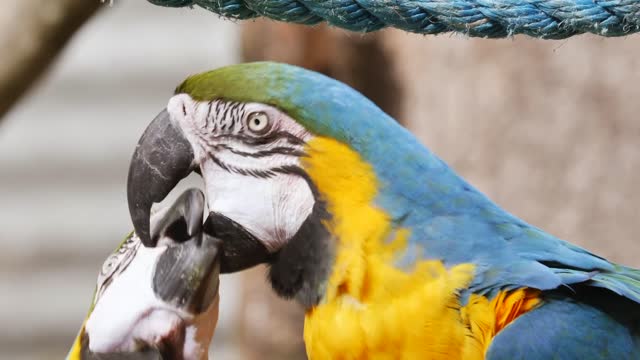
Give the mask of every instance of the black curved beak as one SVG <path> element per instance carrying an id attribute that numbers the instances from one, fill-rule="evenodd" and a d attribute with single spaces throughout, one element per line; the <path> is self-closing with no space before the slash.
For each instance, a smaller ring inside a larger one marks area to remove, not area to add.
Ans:
<path id="1" fill-rule="evenodd" d="M 167 302 L 194 314 L 198 314 L 207 310 L 218 294 L 220 267 L 222 251 L 222 240 L 203 231 L 204 195 L 199 189 L 189 189 L 183 193 L 167 211 L 152 226 L 152 241 L 156 243 L 161 238 L 166 238 L 174 241 L 160 257 L 156 263 L 153 281 L 153 289 L 157 296 Z"/>
<path id="2" fill-rule="evenodd" d="M 150 231 L 150 214 L 153 203 L 162 201 L 177 184 L 194 170 L 194 157 L 191 145 L 180 131 L 171 123 L 169 114 L 165 108 L 150 124 L 142 135 L 134 152 L 130 165 L 127 183 L 127 193 L 129 210 L 135 231 L 145 246 L 152 247 L 156 245 L 157 238 L 152 237 Z"/>

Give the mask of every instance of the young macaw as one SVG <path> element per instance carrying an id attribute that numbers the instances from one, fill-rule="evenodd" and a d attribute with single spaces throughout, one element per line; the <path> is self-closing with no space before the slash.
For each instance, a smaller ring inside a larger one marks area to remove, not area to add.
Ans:
<path id="1" fill-rule="evenodd" d="M 223 242 L 221 272 L 237 271 L 262 262 L 270 265 L 268 277 L 276 293 L 285 298 L 294 298 L 306 308 L 304 338 L 310 359 L 640 359 L 640 271 L 621 266 L 557 238 L 504 211 L 468 183 L 369 100 L 346 85 L 315 72 L 283 64 L 264 62 L 230 66 L 186 78 L 142 137 L 131 161 L 128 189 L 129 205 L 135 228 L 143 243 L 154 245 L 149 234 L 149 213 L 152 203 L 161 200 L 178 181 L 194 170 L 203 176 L 210 213 L 204 227 Z"/>
<path id="2" fill-rule="evenodd" d="M 173 206 L 153 215 L 153 237 L 156 247 L 143 247 L 139 237 L 132 232 L 105 261 L 100 271 L 90 311 L 68 355 L 67 360 L 152 360 L 169 359 L 200 360 L 207 359 L 208 349 L 217 323 L 219 299 L 218 294 L 219 257 L 221 242 L 202 231 L 204 196 L 199 190 L 188 190 L 177 199 Z"/>

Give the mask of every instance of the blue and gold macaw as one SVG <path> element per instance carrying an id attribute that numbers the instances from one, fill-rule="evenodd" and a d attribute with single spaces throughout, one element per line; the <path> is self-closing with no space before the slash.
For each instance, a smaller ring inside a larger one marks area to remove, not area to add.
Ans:
<path id="1" fill-rule="evenodd" d="M 504 211 L 463 179 L 368 99 L 344 84 L 314 72 L 283 64 L 263 62 L 230 66 L 189 77 L 176 89 L 167 106 L 147 129 L 134 153 L 129 174 L 129 206 L 136 231 L 146 245 L 154 245 L 149 235 L 149 214 L 152 203 L 160 201 L 180 180 L 194 170 L 203 176 L 210 213 L 204 225 L 208 232 L 223 240 L 221 272 L 235 272 L 262 262 L 269 265 L 268 278 L 277 295 L 295 299 L 306 308 L 304 338 L 310 359 L 640 359 L 640 272 L 609 261 L 551 235 Z"/>

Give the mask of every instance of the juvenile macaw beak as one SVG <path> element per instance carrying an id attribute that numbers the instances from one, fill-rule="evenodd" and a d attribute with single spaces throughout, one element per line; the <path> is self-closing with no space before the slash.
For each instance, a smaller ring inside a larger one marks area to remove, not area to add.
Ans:
<path id="1" fill-rule="evenodd" d="M 153 289 L 156 295 L 164 301 L 193 314 L 198 314 L 207 309 L 218 294 L 222 241 L 203 231 L 203 216 L 205 204 L 204 194 L 200 190 L 190 189 L 185 191 L 167 211 L 153 216 L 158 219 L 153 222 L 151 238 L 154 243 L 163 238 L 170 239 L 180 245 L 169 246 L 163 253 L 156 262 L 153 283 Z"/>
<path id="2" fill-rule="evenodd" d="M 69 355 L 68 360 L 95 359 L 204 359 L 217 323 L 219 300 L 218 292 L 222 245 L 221 240 L 205 232 L 202 221 L 205 207 L 204 193 L 197 189 L 189 189 L 177 198 L 172 206 L 158 211 L 152 216 L 151 237 L 158 244 L 154 247 L 144 247 L 137 236 L 131 234 L 105 262 L 110 270 L 106 271 L 103 264 L 98 280 L 93 305 Z"/>
<path id="3" fill-rule="evenodd" d="M 160 238 L 167 238 L 179 243 L 179 246 L 169 246 L 157 260 L 153 281 L 153 290 L 158 297 L 166 302 L 191 314 L 198 314 L 208 309 L 218 294 L 222 241 L 203 231 L 204 194 L 199 190 L 191 189 L 181 195 L 167 212 L 161 215 L 159 220 L 154 222 L 151 239 L 156 244 Z"/>
<path id="4" fill-rule="evenodd" d="M 194 169 L 194 154 L 191 146 L 180 130 L 171 123 L 169 112 L 165 109 L 152 121 L 143 134 L 139 141 L 132 158 L 128 175 L 127 194 L 130 214 L 135 231 L 145 246 L 153 248 L 156 244 L 150 233 L 150 214 L 153 203 L 162 201 L 178 182 L 190 174 Z"/>

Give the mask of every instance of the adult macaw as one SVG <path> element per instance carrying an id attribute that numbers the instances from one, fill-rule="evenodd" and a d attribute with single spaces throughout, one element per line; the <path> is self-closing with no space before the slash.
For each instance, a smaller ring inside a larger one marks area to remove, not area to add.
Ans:
<path id="1" fill-rule="evenodd" d="M 210 213 L 204 227 L 223 242 L 221 272 L 237 271 L 261 262 L 269 265 L 268 278 L 277 295 L 295 299 L 306 308 L 304 335 L 308 356 L 318 359 L 640 359 L 640 271 L 618 265 L 538 229 L 503 210 L 468 183 L 367 98 L 344 84 L 300 67 L 264 62 L 235 65 L 195 75 L 184 81 L 143 135 L 131 161 L 128 189 L 129 205 L 135 228 L 144 244 L 153 245 L 149 232 L 149 213 L 152 203 L 160 200 L 186 175 L 196 170 L 203 176 Z"/>
<path id="2" fill-rule="evenodd" d="M 219 257 L 221 241 L 202 231 L 204 196 L 198 189 L 185 191 L 171 207 L 153 215 L 152 238 L 156 246 L 144 247 L 135 233 L 129 234 L 116 250 L 105 261 L 100 271 L 90 311 L 68 355 L 67 360 L 131 360 L 172 359 L 195 360 L 207 359 L 208 349 L 217 323 L 219 299 L 218 294 Z"/>

